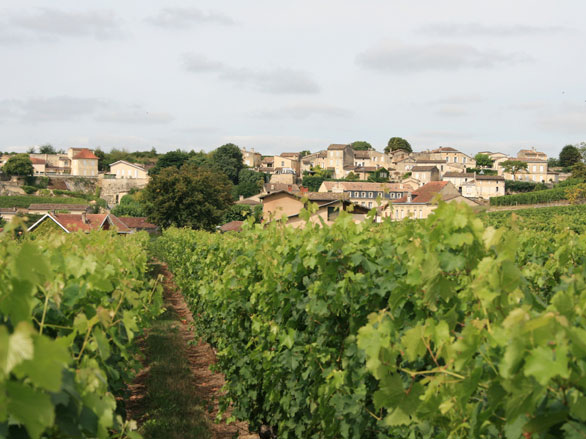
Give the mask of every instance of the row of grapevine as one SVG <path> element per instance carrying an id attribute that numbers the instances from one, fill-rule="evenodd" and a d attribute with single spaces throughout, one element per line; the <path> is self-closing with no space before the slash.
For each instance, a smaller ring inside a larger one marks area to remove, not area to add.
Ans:
<path id="1" fill-rule="evenodd" d="M 499 227 L 503 226 L 508 227 L 513 226 L 522 229 L 528 229 L 542 231 L 549 231 L 553 233 L 570 230 L 576 233 L 586 233 L 586 205 L 576 205 L 522 209 L 511 211 L 504 211 L 484 213 L 482 217 L 484 223 L 495 227 Z"/>
<path id="2" fill-rule="evenodd" d="M 122 238 L 108 232 L 83 233 L 44 237 L 14 239 L 10 230 L 0 234 L 0 437 L 15 438 L 76 438 L 139 437 L 132 429 L 134 423 L 125 420 L 124 393 L 134 371 L 136 349 L 131 346 L 134 337 L 149 321 L 161 312 L 162 302 L 161 287 L 148 277 L 146 249 L 149 238 L 145 233 Z"/>
<path id="3" fill-rule="evenodd" d="M 490 200 L 490 206 L 496 206 L 524 205 L 546 203 L 564 200 L 568 199 L 567 191 L 569 187 L 555 187 L 555 188 L 522 193 L 518 194 L 501 196 L 499 197 L 492 197 Z"/>
<path id="4" fill-rule="evenodd" d="M 333 226 L 300 230 L 273 224 L 266 226 L 248 224 L 240 234 L 217 234 L 175 229 L 167 230 L 158 241 L 158 251 L 166 258 L 196 317 L 197 331 L 217 349 L 218 367 L 227 377 L 225 404 L 232 404 L 235 417 L 248 420 L 253 427 L 268 426 L 281 438 L 487 438 L 556 437 L 572 439 L 586 435 L 586 238 L 566 229 L 559 232 L 485 227 L 481 220 L 465 206 L 442 204 L 428 220 L 377 224 L 354 224 L 349 216 L 342 213 Z"/>

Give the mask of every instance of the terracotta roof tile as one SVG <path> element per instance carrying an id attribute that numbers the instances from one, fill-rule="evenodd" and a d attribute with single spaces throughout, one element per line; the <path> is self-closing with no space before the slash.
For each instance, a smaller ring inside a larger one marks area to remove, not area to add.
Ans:
<path id="1" fill-rule="evenodd" d="M 73 156 L 73 159 L 94 159 L 98 160 L 98 157 L 93 154 L 89 149 L 85 148 L 80 151 L 80 152 Z"/>
<path id="2" fill-rule="evenodd" d="M 219 228 L 222 232 L 235 231 L 241 231 L 242 224 L 245 223 L 242 221 L 232 221 L 223 225 Z"/>
<path id="3" fill-rule="evenodd" d="M 46 161 L 42 159 L 38 158 L 30 158 L 31 162 L 33 165 L 38 164 L 36 165 L 46 164 Z"/>
<path id="4" fill-rule="evenodd" d="M 129 228 L 134 229 L 140 228 L 141 229 L 153 229 L 158 227 L 155 224 L 149 223 L 147 217 L 116 217 L 121 221 Z"/>
<path id="5" fill-rule="evenodd" d="M 416 190 L 412 192 L 412 203 L 427 203 L 431 202 L 440 191 L 446 187 L 450 183 L 445 181 L 436 181 L 428 183 Z M 403 196 L 403 197 L 394 201 L 394 203 L 407 203 L 407 196 Z"/>

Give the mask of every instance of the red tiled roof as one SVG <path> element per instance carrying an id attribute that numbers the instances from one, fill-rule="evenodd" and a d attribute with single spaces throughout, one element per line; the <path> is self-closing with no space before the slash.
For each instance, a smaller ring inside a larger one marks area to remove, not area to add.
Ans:
<path id="1" fill-rule="evenodd" d="M 444 181 L 434 181 L 428 183 L 416 190 L 412 194 L 412 203 L 427 203 L 431 202 L 436 195 L 447 185 L 451 183 Z M 407 196 L 403 196 L 403 197 L 394 201 L 396 203 L 407 203 Z"/>
<path id="2" fill-rule="evenodd" d="M 379 169 L 383 169 L 381 168 L 377 168 L 374 166 L 364 166 L 360 167 L 356 167 L 355 170 L 357 172 L 375 172 Z"/>
<path id="3" fill-rule="evenodd" d="M 116 217 L 120 220 L 129 228 L 134 229 L 139 229 L 156 228 L 156 225 L 148 222 L 146 217 Z"/>
<path id="4" fill-rule="evenodd" d="M 98 160 L 98 157 L 93 154 L 89 149 L 85 148 L 78 153 L 74 156 L 73 155 L 73 159 L 94 159 Z"/>
<path id="5" fill-rule="evenodd" d="M 109 217 L 110 220 L 113 224 L 118 230 L 118 233 L 129 233 L 132 231 L 130 227 L 124 222 L 119 218 L 114 215 L 110 214 Z"/>
<path id="6" fill-rule="evenodd" d="M 83 216 L 79 214 L 52 214 L 53 217 L 64 227 L 70 232 L 79 231 L 85 231 L 98 230 L 106 218 L 108 214 L 87 214 L 86 217 L 87 221 L 83 222 Z"/>
<path id="7" fill-rule="evenodd" d="M 220 227 L 221 232 L 236 231 L 240 232 L 243 222 L 244 221 L 232 221 L 230 222 L 225 224 Z"/>
<path id="8" fill-rule="evenodd" d="M 33 165 L 38 164 L 36 165 L 46 164 L 46 161 L 42 159 L 38 158 L 30 158 L 31 162 Z"/>

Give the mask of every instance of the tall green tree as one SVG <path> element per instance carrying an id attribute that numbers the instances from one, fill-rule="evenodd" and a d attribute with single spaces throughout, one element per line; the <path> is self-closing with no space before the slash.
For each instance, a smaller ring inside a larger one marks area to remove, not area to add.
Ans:
<path id="1" fill-rule="evenodd" d="M 149 175 L 156 175 L 160 173 L 163 169 L 168 168 L 172 168 L 179 169 L 189 158 L 189 154 L 178 149 L 178 150 L 168 152 L 159 157 L 155 166 L 149 171 Z"/>
<path id="2" fill-rule="evenodd" d="M 581 161 L 582 161 L 582 156 L 579 149 L 575 146 L 571 145 L 564 146 L 559 155 L 560 166 L 565 168 L 570 167 Z"/>
<path id="3" fill-rule="evenodd" d="M 356 141 L 350 144 L 350 146 L 355 150 L 370 150 L 374 149 L 371 144 L 365 141 Z"/>
<path id="4" fill-rule="evenodd" d="M 245 168 L 240 170 L 238 178 L 238 184 L 234 188 L 234 194 L 236 199 L 241 195 L 244 197 L 249 197 L 257 194 L 261 192 L 262 187 L 265 182 L 265 174 L 248 169 Z"/>
<path id="5" fill-rule="evenodd" d="M 32 162 L 27 154 L 18 154 L 10 157 L 1 169 L 4 174 L 12 176 L 16 175 L 21 176 L 29 176 L 34 174 L 34 168 Z"/>
<path id="6" fill-rule="evenodd" d="M 41 154 L 57 154 L 57 152 L 55 148 L 50 144 L 45 144 L 40 147 L 39 152 Z"/>
<path id="7" fill-rule="evenodd" d="M 240 172 L 244 167 L 242 153 L 239 147 L 231 143 L 229 143 L 219 147 L 211 153 L 212 160 L 217 169 L 221 170 L 230 180 L 234 185 L 238 184 L 238 177 Z"/>
<path id="8" fill-rule="evenodd" d="M 476 162 L 477 167 L 484 168 L 491 168 L 495 160 L 491 159 L 489 155 L 479 153 L 474 156 L 474 159 Z"/>
<path id="9" fill-rule="evenodd" d="M 528 166 L 527 162 L 516 160 L 507 160 L 503 162 L 502 161 L 501 166 L 504 168 L 505 172 L 510 173 L 514 175 L 522 169 L 527 170 Z"/>
<path id="10" fill-rule="evenodd" d="M 220 223 L 225 212 L 232 203 L 231 184 L 228 178 L 222 173 L 215 172 L 204 167 L 198 167 L 192 164 L 186 164 L 177 170 L 174 166 L 161 169 L 158 174 L 153 175 L 144 191 L 143 196 L 146 211 L 150 220 L 161 227 L 165 228 L 171 226 L 210 230 Z"/>
<path id="11" fill-rule="evenodd" d="M 412 152 L 412 148 L 408 141 L 400 137 L 393 137 L 389 139 L 389 140 L 387 145 L 384 150 L 388 155 L 391 151 L 402 150 L 409 152 Z"/>

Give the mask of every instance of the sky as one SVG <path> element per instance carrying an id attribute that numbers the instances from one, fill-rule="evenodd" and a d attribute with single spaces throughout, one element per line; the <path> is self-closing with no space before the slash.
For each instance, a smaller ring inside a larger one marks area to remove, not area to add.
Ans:
<path id="1" fill-rule="evenodd" d="M 263 0 L 165 1 L 138 0 L 87 2 L 76 0 L 0 0 L 0 151 L 26 151 L 29 147 L 49 143 L 57 147 L 122 148 L 131 151 L 156 148 L 160 153 L 179 148 L 209 151 L 229 142 L 267 154 L 292 151 L 325 149 L 329 144 L 365 140 L 381 151 L 391 136 L 405 137 L 416 151 L 448 145 L 470 154 L 485 150 L 512 154 L 530 146 L 556 157 L 563 146 L 586 141 L 586 33 L 584 0 L 493 0 L 487 3 L 473 0 L 297 0 L 289 2 Z"/>

